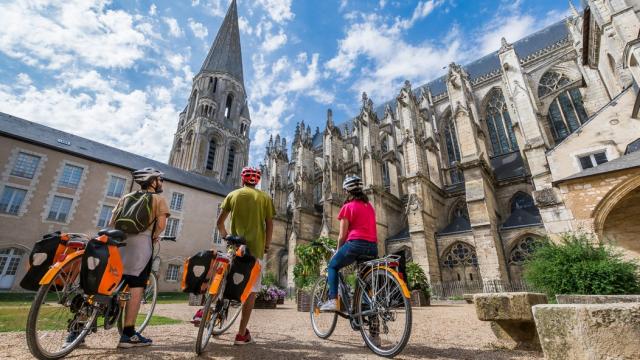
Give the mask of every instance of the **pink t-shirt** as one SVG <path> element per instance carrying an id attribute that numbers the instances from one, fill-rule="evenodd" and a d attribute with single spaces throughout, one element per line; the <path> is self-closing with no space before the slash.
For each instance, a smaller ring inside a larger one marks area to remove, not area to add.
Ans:
<path id="1" fill-rule="evenodd" d="M 349 221 L 347 240 L 363 240 L 373 242 L 377 242 L 377 234 L 375 212 L 371 204 L 356 200 L 349 202 L 342 207 L 338 216 L 338 220 L 345 219 Z"/>

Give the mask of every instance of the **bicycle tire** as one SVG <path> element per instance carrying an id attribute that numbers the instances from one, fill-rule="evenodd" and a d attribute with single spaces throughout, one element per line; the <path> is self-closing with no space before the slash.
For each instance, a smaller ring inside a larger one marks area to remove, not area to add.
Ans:
<path id="1" fill-rule="evenodd" d="M 327 281 L 326 277 L 321 277 L 314 286 L 311 296 L 310 316 L 312 328 L 314 332 L 318 337 L 322 339 L 326 339 L 330 337 L 334 331 L 337 323 L 337 313 L 320 313 L 318 308 L 320 304 L 316 303 L 318 299 L 323 302 L 327 300 L 327 296 L 326 289 Z M 328 318 L 332 316 L 328 330 L 326 332 L 322 332 L 319 328 L 314 316 L 320 314 L 327 315 Z M 323 292 L 318 298 L 316 295 L 319 290 Z"/>
<path id="2" fill-rule="evenodd" d="M 150 307 L 142 323 L 138 326 L 136 326 L 136 330 L 138 333 L 142 333 L 149 323 L 153 315 L 157 301 L 158 291 L 157 278 L 154 272 L 151 272 L 149 278 L 150 283 L 145 288 L 143 295 L 143 301 L 145 300 L 149 289 L 151 289 L 149 293 L 151 296 Z M 122 335 L 125 309 L 121 309 L 120 316 L 118 317 L 117 326 L 119 334 Z"/>
<path id="3" fill-rule="evenodd" d="M 212 334 L 209 328 L 211 327 L 210 322 L 213 321 L 215 314 L 215 309 L 212 308 L 213 301 L 218 299 L 219 295 L 213 296 L 207 294 L 202 315 L 202 319 L 199 326 L 195 346 L 195 351 L 197 355 L 201 355 L 208 343 Z"/>
<path id="4" fill-rule="evenodd" d="M 55 284 L 57 278 L 64 269 L 73 265 L 77 264 L 79 271 L 82 258 L 79 256 L 60 268 L 50 283 L 40 286 L 30 309 L 27 320 L 26 332 L 27 344 L 32 355 L 37 358 L 43 360 L 54 360 L 62 358 L 69 354 L 81 343 L 91 330 L 93 324 L 96 319 L 98 312 L 98 308 L 92 308 L 91 313 L 86 322 L 86 324 L 78 336 L 69 346 L 63 347 L 61 351 L 53 353 L 46 350 L 39 344 L 42 337 L 37 334 L 38 315 L 45 300 L 50 291 L 52 285 Z M 79 273 L 73 276 L 79 276 Z"/>
<path id="5" fill-rule="evenodd" d="M 241 304 L 233 311 L 235 311 L 233 314 L 229 319 L 228 315 L 229 307 L 224 311 L 227 311 L 225 322 L 221 328 L 220 329 L 214 328 L 212 331 L 212 335 L 213 335 L 217 336 L 222 334 L 228 330 L 231 327 L 242 311 L 243 305 Z"/>
<path id="6" fill-rule="evenodd" d="M 384 269 L 375 269 L 370 273 L 368 274 L 365 283 L 370 284 L 373 277 L 382 274 L 386 277 L 386 280 L 391 282 L 399 293 L 399 298 L 402 298 L 405 312 L 405 324 L 403 334 L 399 342 L 394 346 L 387 350 L 379 348 L 369 336 L 369 332 L 365 329 L 364 322 L 364 318 L 361 314 L 358 319 L 358 320 L 361 325 L 360 331 L 365 343 L 370 350 L 376 354 L 383 357 L 392 358 L 402 352 L 410 337 L 412 328 L 412 315 L 410 299 L 402 295 L 402 289 L 400 284 L 396 278 L 388 271 Z M 362 310 L 363 301 L 362 297 L 364 293 L 362 288 L 358 286 L 356 297 L 356 313 L 362 313 L 363 309 Z"/>

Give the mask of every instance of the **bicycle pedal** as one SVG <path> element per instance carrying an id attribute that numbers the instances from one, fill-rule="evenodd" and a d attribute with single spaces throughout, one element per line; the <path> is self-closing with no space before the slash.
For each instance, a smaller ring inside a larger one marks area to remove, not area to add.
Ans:
<path id="1" fill-rule="evenodd" d="M 118 300 L 121 301 L 129 301 L 131 298 L 131 294 L 129 293 L 120 293 L 118 296 Z"/>

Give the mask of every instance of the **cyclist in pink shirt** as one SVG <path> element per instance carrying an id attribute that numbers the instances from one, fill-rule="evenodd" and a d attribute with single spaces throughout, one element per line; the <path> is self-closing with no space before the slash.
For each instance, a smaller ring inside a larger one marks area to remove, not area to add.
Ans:
<path id="1" fill-rule="evenodd" d="M 337 301 L 338 285 L 338 270 L 354 262 L 358 259 L 371 258 L 377 258 L 377 236 L 375 212 L 366 194 L 364 194 L 362 180 L 357 176 L 347 176 L 343 183 L 343 188 L 347 193 L 347 198 L 340 211 L 338 218 L 340 225 L 338 244 L 338 250 L 331 260 L 328 266 L 328 300 L 320 307 L 320 311 L 338 311 Z"/>

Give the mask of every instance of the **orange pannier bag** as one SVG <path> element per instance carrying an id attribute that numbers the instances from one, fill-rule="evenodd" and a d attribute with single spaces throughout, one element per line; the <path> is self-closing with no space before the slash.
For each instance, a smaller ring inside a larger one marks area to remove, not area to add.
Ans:
<path id="1" fill-rule="evenodd" d="M 85 249 L 82 259 L 82 266 L 80 280 L 80 284 L 85 293 L 89 295 L 101 295 L 110 296 L 122 279 L 123 273 L 123 266 L 119 251 L 116 245 L 109 243 L 107 235 L 101 235 L 89 241 Z"/>
<path id="2" fill-rule="evenodd" d="M 28 270 L 19 285 L 26 290 L 37 291 L 40 286 L 39 282 L 54 263 L 58 261 L 60 256 L 66 249 L 66 245 L 69 238 L 66 234 L 61 234 L 60 230 L 52 233 L 44 235 L 41 240 L 37 241 L 29 256 L 28 266 Z"/>

